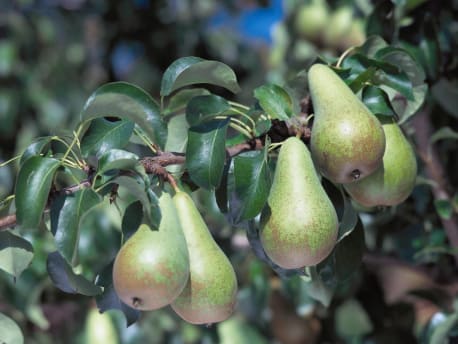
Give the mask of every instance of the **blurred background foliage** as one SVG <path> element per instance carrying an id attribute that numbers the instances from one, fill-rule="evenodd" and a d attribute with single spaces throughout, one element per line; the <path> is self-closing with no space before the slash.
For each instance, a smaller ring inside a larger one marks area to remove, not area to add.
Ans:
<path id="1" fill-rule="evenodd" d="M 369 35 L 375 34 L 408 50 L 423 66 L 430 91 L 425 100 L 435 130 L 443 129 L 434 138 L 451 189 L 455 190 L 458 183 L 456 151 L 457 105 L 457 85 L 458 1 L 396 0 L 391 1 L 251 0 L 90 1 L 86 0 L 0 0 L 0 162 L 20 153 L 36 136 L 57 134 L 75 123 L 86 99 L 98 86 L 108 81 L 123 80 L 137 84 L 158 98 L 162 73 L 171 62 L 180 57 L 192 55 L 224 62 L 235 70 L 242 90 L 236 97 L 239 102 L 253 104 L 253 89 L 266 82 L 282 84 L 310 65 L 318 57 L 332 62 L 349 47 L 362 44 Z M 346 283 L 334 291 L 305 283 L 300 277 L 281 279 L 252 253 L 244 232 L 231 227 L 204 190 L 195 195 L 206 220 L 218 242 L 229 255 L 236 269 L 240 288 L 237 312 L 230 320 L 207 328 L 186 324 L 167 309 L 143 314 L 139 322 L 127 328 L 121 313 L 111 312 L 98 315 L 91 300 L 62 293 L 52 285 L 46 272 L 46 255 L 54 250 L 54 244 L 47 230 L 21 234 L 33 244 L 35 254 L 31 264 L 17 280 L 0 270 L 0 311 L 18 322 L 28 343 L 184 343 L 418 343 L 445 343 L 447 336 L 458 341 L 456 296 L 458 289 L 456 251 L 449 243 L 441 220 L 456 216 L 458 201 L 456 192 L 453 202 L 436 202 L 432 196 L 430 183 L 423 168 L 412 197 L 398 208 L 369 213 L 362 212 L 367 250 L 362 266 Z M 98 216 L 95 208 L 80 236 L 80 264 L 93 267 L 91 279 L 112 259 L 119 247 L 120 218 L 114 210 L 111 217 Z M 0 168 L 0 198 L 13 192 L 15 164 Z M 234 97 L 219 90 L 222 96 Z M 408 122 L 404 129 L 412 131 Z"/>

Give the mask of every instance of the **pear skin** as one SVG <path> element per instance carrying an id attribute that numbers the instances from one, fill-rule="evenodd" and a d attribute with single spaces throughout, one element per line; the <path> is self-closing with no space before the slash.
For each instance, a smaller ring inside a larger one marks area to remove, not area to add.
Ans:
<path id="1" fill-rule="evenodd" d="M 327 66 L 320 64 L 315 64 L 310 69 L 308 75 L 310 93 L 313 104 L 315 114 L 310 144 L 312 157 L 320 173 L 330 180 L 335 183 L 350 183 L 368 176 L 381 166 L 385 147 L 385 135 L 379 120 L 373 115 L 337 74 Z"/>
<path id="2" fill-rule="evenodd" d="M 113 268 L 113 282 L 116 293 L 124 303 L 139 310 L 154 310 L 170 304 L 181 292 L 185 286 L 189 275 L 189 257 L 185 238 L 180 225 L 174 204 L 170 195 L 164 192 L 159 199 L 159 207 L 161 211 L 161 219 L 158 230 L 152 230 L 147 224 L 142 224 L 134 234 L 124 244 L 116 256 Z"/>
<path id="3" fill-rule="evenodd" d="M 344 187 L 354 200 L 365 207 L 384 206 L 391 206 L 396 205 L 404 201 L 411 193 L 414 187 L 417 174 L 417 165 L 415 153 L 411 145 L 394 119 L 380 117 L 385 134 L 386 140 L 386 148 L 382 166 L 365 179 L 349 184 L 344 185 Z"/>
<path id="4" fill-rule="evenodd" d="M 190 260 L 190 273 L 188 281 L 183 291 L 174 301 L 171 305 L 174 311 L 184 320 L 193 324 L 209 324 L 222 321 L 228 318 L 233 312 L 236 301 L 237 281 L 235 272 L 228 258 L 214 240 L 208 228 L 190 196 L 186 192 L 178 191 L 173 197 L 187 242 Z"/>
<path id="5" fill-rule="evenodd" d="M 282 267 L 288 269 L 298 268 L 315 265 L 327 257 L 335 245 L 338 232 L 338 218 L 334 207 L 322 186 L 314 165 L 309 151 L 303 142 L 294 136 L 286 140 L 281 146 L 272 185 L 266 207 L 261 215 L 260 238 L 265 251 L 272 261 Z"/>

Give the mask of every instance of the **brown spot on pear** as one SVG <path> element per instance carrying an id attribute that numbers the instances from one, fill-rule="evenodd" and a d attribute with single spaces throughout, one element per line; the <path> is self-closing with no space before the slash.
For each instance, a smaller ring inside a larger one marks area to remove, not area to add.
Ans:
<path id="1" fill-rule="evenodd" d="M 309 151 L 302 141 L 292 136 L 284 142 L 280 149 L 273 181 L 266 206 L 261 217 L 261 225 L 260 238 L 266 253 L 272 261 L 284 268 L 289 269 L 315 265 L 327 257 L 335 245 L 338 231 L 338 218 L 334 207 L 322 186 L 314 165 Z"/>
<path id="2" fill-rule="evenodd" d="M 394 119 L 380 116 L 386 139 L 386 149 L 383 158 L 383 164 L 372 174 L 363 180 L 344 185 L 345 188 L 354 200 L 360 204 L 367 207 L 382 206 L 391 206 L 396 205 L 404 201 L 411 193 L 414 187 L 417 174 L 417 165 L 415 153 L 411 145 Z"/>
<path id="3" fill-rule="evenodd" d="M 170 195 L 164 192 L 159 199 L 159 207 L 161 211 L 161 218 L 158 230 L 152 230 L 147 224 L 142 224 L 134 234 L 124 244 L 116 256 L 113 268 L 113 282 L 116 293 L 122 301 L 131 307 L 141 310 L 154 310 L 170 304 L 181 292 L 185 286 L 189 275 L 189 257 L 186 243 L 174 204 Z"/>
<path id="4" fill-rule="evenodd" d="M 228 258 L 214 240 L 208 228 L 190 196 L 184 192 L 178 191 L 173 197 L 187 242 L 190 260 L 190 276 L 184 289 L 171 305 L 174 311 L 187 322 L 194 324 L 209 324 L 222 321 L 228 318 L 233 312 L 236 301 L 237 281 L 234 270 Z"/>
<path id="5" fill-rule="evenodd" d="M 310 69 L 308 75 L 310 93 L 315 113 L 310 146 L 313 160 L 321 174 L 335 183 L 349 183 L 365 178 L 381 166 L 383 156 L 385 149 L 385 136 L 380 122 L 367 108 L 338 75 L 327 66 L 320 64 L 315 64 Z M 357 179 L 354 171 L 358 171 Z"/>

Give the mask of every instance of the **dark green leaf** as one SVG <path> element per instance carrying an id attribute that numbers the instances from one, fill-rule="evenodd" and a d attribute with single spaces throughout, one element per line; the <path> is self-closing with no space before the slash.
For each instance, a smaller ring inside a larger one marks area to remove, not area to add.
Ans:
<path id="1" fill-rule="evenodd" d="M 301 112 L 301 102 L 308 94 L 308 86 L 307 73 L 304 69 L 291 79 L 287 81 L 286 85 L 284 87 L 285 90 L 289 95 L 292 100 L 293 108 L 293 113 L 297 114 Z"/>
<path id="2" fill-rule="evenodd" d="M 366 33 L 368 36 L 375 35 L 381 36 L 385 41 L 391 42 L 395 31 L 396 23 L 396 19 L 394 15 L 394 4 L 389 1 L 380 1 L 374 8 L 372 12 L 367 19 L 366 26 Z"/>
<path id="3" fill-rule="evenodd" d="M 403 96 L 409 100 L 414 100 L 414 96 L 412 90 L 412 84 L 410 80 L 407 75 L 403 72 L 394 72 L 388 71 L 382 70 L 384 71 L 378 71 L 375 75 L 373 80 L 375 84 L 380 85 L 385 85 L 397 91 L 403 95 Z"/>
<path id="4" fill-rule="evenodd" d="M 346 196 L 342 194 L 344 202 L 344 209 L 341 221 L 340 221 L 338 233 L 338 241 L 342 240 L 345 236 L 350 234 L 356 226 L 358 221 L 358 215 L 351 202 Z"/>
<path id="5" fill-rule="evenodd" d="M 50 277 L 55 286 L 66 293 L 79 294 L 90 296 L 98 295 L 102 293 L 103 289 L 88 280 L 80 274 L 75 274 L 71 267 L 67 263 L 63 257 L 56 251 L 49 254 L 47 260 L 47 270 Z"/>
<path id="6" fill-rule="evenodd" d="M 369 36 L 363 44 L 363 45 L 358 48 L 357 51 L 371 58 L 373 58 L 377 52 L 378 51 L 383 48 L 388 46 L 388 45 L 385 40 L 381 37 L 377 35 L 376 35 Z"/>
<path id="7" fill-rule="evenodd" d="M 438 130 L 431 136 L 430 141 L 431 144 L 440 140 L 446 139 L 450 139 L 457 140 L 458 138 L 458 131 L 454 131 L 452 128 L 448 127 L 442 127 L 442 128 Z"/>
<path id="8" fill-rule="evenodd" d="M 138 201 L 130 203 L 127 207 L 122 218 L 122 223 L 121 227 L 123 235 L 123 242 L 127 241 L 132 234 L 134 234 L 141 224 L 143 219 L 143 207 L 142 202 Z"/>
<path id="9" fill-rule="evenodd" d="M 16 278 L 28 267 L 32 260 L 34 254 L 32 245 L 26 240 L 19 236 L 15 235 L 8 231 L 0 231 L 0 268 Z"/>
<path id="10" fill-rule="evenodd" d="M 168 115 L 185 109 L 189 101 L 193 98 L 197 96 L 205 95 L 209 95 L 211 93 L 207 90 L 202 88 L 195 88 L 191 89 L 184 89 L 179 91 L 171 97 L 167 106 L 163 111 L 163 115 L 167 116 Z"/>
<path id="11" fill-rule="evenodd" d="M 442 77 L 438 82 L 433 85 L 431 89 L 433 95 L 435 99 L 440 105 L 445 110 L 456 118 L 458 118 L 458 85 L 455 81 L 454 83 Z"/>
<path id="12" fill-rule="evenodd" d="M 264 150 L 260 151 L 243 153 L 234 158 L 235 195 L 241 202 L 240 206 L 241 210 L 239 217 L 240 221 L 252 218 L 259 214 L 266 202 L 269 192 L 271 184 L 271 177 L 269 168 L 267 164 L 267 150 L 268 144 L 266 144 Z"/>
<path id="13" fill-rule="evenodd" d="M 225 148 L 225 144 L 227 129 L 229 122 L 229 117 L 225 120 L 214 120 L 206 122 L 198 126 L 190 127 L 188 135 L 188 141 L 186 153 L 186 164 L 191 180 L 199 186 L 207 189 L 211 189 L 219 186 L 223 171 L 226 155 Z"/>
<path id="14" fill-rule="evenodd" d="M 168 130 L 169 134 L 167 138 L 167 142 L 165 146 L 165 151 L 170 152 L 185 153 L 186 149 L 188 137 L 188 132 L 189 126 L 185 114 L 183 114 L 172 117 L 168 123 Z M 178 164 L 174 165 L 170 165 L 166 167 L 167 171 L 171 173 L 180 173 L 184 168 L 184 164 Z"/>
<path id="15" fill-rule="evenodd" d="M 167 134 L 166 125 L 161 116 L 158 104 L 150 95 L 141 88 L 125 82 L 108 83 L 98 88 L 90 97 L 87 101 L 81 114 L 81 121 L 84 122 L 97 118 L 110 116 L 132 121 L 140 127 L 152 141 L 162 147 L 165 143 Z"/>
<path id="16" fill-rule="evenodd" d="M 38 156 L 33 156 L 26 160 L 20 168 L 16 183 L 15 196 L 17 223 L 24 228 L 29 229 L 37 228 L 41 220 L 47 201 L 52 182 L 56 171 L 60 165 L 60 161 L 55 159 Z"/>
<path id="17" fill-rule="evenodd" d="M 17 323 L 13 320 L 7 316 L 0 312 L 0 331 L 1 335 L 0 342 L 3 344 L 24 344 L 24 338 L 21 330 Z"/>
<path id="18" fill-rule="evenodd" d="M 362 99 L 364 103 L 373 114 L 377 114 L 389 116 L 393 116 L 394 112 L 391 106 L 391 104 L 387 94 L 380 88 L 375 86 L 370 86 L 370 85 L 363 88 L 362 95 Z"/>
<path id="19" fill-rule="evenodd" d="M 97 118 L 92 121 L 89 128 L 81 140 L 81 150 L 84 157 L 95 155 L 99 156 L 108 150 L 117 148 L 120 149 L 126 146 L 133 132 L 134 124 L 131 120 L 121 120 L 113 122 L 107 120 L 103 118 Z"/>
<path id="20" fill-rule="evenodd" d="M 102 312 L 104 312 L 112 309 L 119 310 L 123 313 L 126 319 L 127 325 L 128 327 L 137 321 L 140 315 L 139 311 L 129 307 L 120 300 L 114 289 L 113 284 L 112 278 L 113 262 L 103 269 L 103 271 L 97 276 L 96 281 L 96 285 L 103 288 L 103 292 L 95 297 L 98 309 Z"/>
<path id="21" fill-rule="evenodd" d="M 98 163 L 98 168 L 97 173 L 102 174 L 110 170 L 117 169 L 124 170 L 131 169 L 137 165 L 139 159 L 137 155 L 133 153 L 126 151 L 118 149 L 111 149 L 104 152 L 100 157 Z"/>
<path id="22" fill-rule="evenodd" d="M 423 23 L 421 38 L 418 47 L 421 53 L 421 62 L 429 78 L 433 80 L 437 78 L 441 64 L 441 52 L 438 34 L 436 26 L 436 19 L 429 16 L 425 16 Z"/>
<path id="23" fill-rule="evenodd" d="M 51 136 L 47 136 L 45 137 L 41 137 L 37 139 L 27 147 L 24 151 L 21 156 L 20 164 L 22 165 L 27 159 L 33 156 L 39 155 L 43 154 L 48 150 L 50 142 L 52 141 L 52 137 Z"/>
<path id="24" fill-rule="evenodd" d="M 355 94 L 356 93 L 360 91 L 365 85 L 373 80 L 374 77 L 377 70 L 375 67 L 370 67 L 367 69 L 352 80 L 349 86 Z"/>
<path id="25" fill-rule="evenodd" d="M 254 90 L 254 97 L 258 100 L 261 107 L 265 112 L 267 114 L 273 119 L 287 120 L 289 118 L 293 116 L 293 103 L 291 98 L 289 94 L 281 87 L 277 85 L 273 84 L 268 84 L 259 87 Z"/>
<path id="26" fill-rule="evenodd" d="M 408 100 L 403 97 L 399 95 L 394 96 L 391 100 L 392 105 L 399 117 L 398 123 L 401 124 L 405 122 L 417 112 L 423 104 L 425 100 L 427 94 L 428 88 L 427 84 L 424 84 L 416 86 L 412 89 L 414 100 Z"/>
<path id="27" fill-rule="evenodd" d="M 226 99 L 216 95 L 210 94 L 212 95 L 207 95 L 197 96 L 190 100 L 186 108 L 186 119 L 190 126 L 194 126 L 199 124 L 199 123 L 212 118 L 216 116 L 220 115 L 230 109 L 230 105 Z"/>
<path id="28" fill-rule="evenodd" d="M 217 61 L 207 60 L 197 57 L 190 56 L 181 58 L 173 62 L 166 70 L 163 75 L 160 92 L 161 96 L 168 96 L 174 91 L 182 87 L 201 83 L 214 85 L 223 87 L 236 94 L 240 89 L 237 82 L 236 76 L 233 70 L 223 63 Z"/>
<path id="29" fill-rule="evenodd" d="M 451 218 L 453 213 L 453 207 L 452 203 L 448 200 L 443 199 L 439 199 L 434 201 L 434 205 L 436 209 L 436 210 L 440 217 L 447 220 Z"/>
<path id="30" fill-rule="evenodd" d="M 55 238 L 56 245 L 59 251 L 62 255 L 71 265 L 75 266 L 78 262 L 78 245 L 81 222 L 86 213 L 92 208 L 100 203 L 102 198 L 90 188 L 85 188 L 72 194 L 59 196 L 53 203 L 51 209 L 51 230 Z"/>

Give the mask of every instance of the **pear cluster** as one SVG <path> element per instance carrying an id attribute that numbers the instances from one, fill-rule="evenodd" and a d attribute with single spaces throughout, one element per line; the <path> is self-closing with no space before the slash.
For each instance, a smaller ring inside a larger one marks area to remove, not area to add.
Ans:
<path id="1" fill-rule="evenodd" d="M 125 243 L 116 256 L 113 268 L 113 283 L 115 291 L 121 300 L 131 307 L 140 310 L 153 310 L 169 305 L 182 319 L 194 324 L 209 324 L 224 320 L 232 314 L 236 302 L 237 282 L 234 270 L 229 260 L 213 239 L 207 227 L 190 196 L 184 192 L 179 191 L 172 197 L 164 191 L 159 199 L 159 207 L 161 211 L 161 218 L 158 230 L 152 230 L 147 224 L 142 224 L 137 230 Z"/>
<path id="2" fill-rule="evenodd" d="M 273 181 L 267 203 L 261 217 L 260 238 L 266 253 L 273 262 L 286 269 L 300 268 L 306 266 L 316 265 L 327 257 L 335 246 L 339 223 L 335 208 L 321 185 L 320 174 L 336 184 L 342 184 L 355 202 L 366 207 L 398 205 L 410 195 L 414 186 L 417 173 L 417 166 L 414 151 L 398 125 L 392 117 L 376 117 L 331 68 L 321 64 L 315 64 L 310 69 L 308 75 L 310 94 L 314 109 L 314 119 L 309 150 L 302 141 L 294 137 L 288 138 L 282 145 L 280 149 Z"/>

